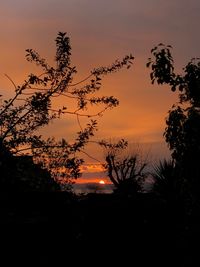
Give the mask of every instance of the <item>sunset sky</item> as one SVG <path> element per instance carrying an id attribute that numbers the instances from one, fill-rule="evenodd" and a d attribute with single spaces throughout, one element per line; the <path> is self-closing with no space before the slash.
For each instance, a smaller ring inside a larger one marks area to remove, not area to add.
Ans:
<path id="1" fill-rule="evenodd" d="M 169 109 L 176 100 L 176 96 L 166 87 L 152 86 L 149 77 L 149 71 L 145 66 L 151 49 L 160 42 L 172 45 L 177 71 L 181 72 L 183 66 L 193 57 L 200 57 L 200 37 L 199 33 L 200 19 L 200 0 L 194 0 L 84 0 L 8 0 L 0 2 L 0 31 L 1 35 L 0 50 L 0 95 L 9 96 L 13 90 L 12 86 L 4 74 L 8 74 L 19 85 L 34 68 L 25 59 L 25 49 L 30 48 L 36 49 L 42 56 L 53 62 L 55 47 L 54 40 L 59 30 L 67 33 L 71 40 L 73 65 L 77 66 L 78 74 L 76 80 L 81 79 L 88 75 L 93 68 L 101 66 L 106 66 L 127 54 L 132 53 L 135 58 L 133 67 L 105 77 L 102 86 L 102 95 L 113 95 L 119 99 L 120 105 L 116 108 L 106 113 L 99 120 L 99 129 L 95 140 L 105 138 L 126 139 L 131 143 L 140 143 L 142 147 L 150 152 L 152 158 L 165 157 L 168 153 L 163 137 L 165 125 L 165 118 Z M 58 137 L 71 138 L 78 128 L 75 119 L 67 118 L 51 126 L 47 133 Z M 92 159 L 86 158 L 85 172 L 84 177 L 91 179 L 101 179 L 100 168 Z M 90 147 L 88 152 L 102 161 L 102 152 L 95 147 Z"/>

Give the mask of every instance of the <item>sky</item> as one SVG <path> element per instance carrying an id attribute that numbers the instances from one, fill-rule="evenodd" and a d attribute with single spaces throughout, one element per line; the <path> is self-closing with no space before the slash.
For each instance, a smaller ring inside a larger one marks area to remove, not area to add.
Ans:
<path id="1" fill-rule="evenodd" d="M 55 39 L 58 31 L 66 32 L 70 38 L 72 47 L 72 62 L 78 69 L 77 80 L 81 79 L 88 75 L 93 68 L 101 66 L 106 66 L 130 53 L 135 57 L 133 67 L 105 77 L 102 84 L 102 95 L 113 95 L 119 99 L 120 105 L 116 108 L 105 113 L 103 117 L 99 118 L 99 129 L 94 140 L 105 138 L 117 140 L 123 138 L 132 143 L 140 143 L 142 148 L 149 151 L 151 159 L 168 157 L 169 153 L 162 135 L 165 128 L 165 120 L 168 111 L 177 100 L 177 96 L 171 92 L 169 88 L 165 86 L 150 85 L 149 71 L 145 66 L 150 55 L 150 50 L 159 43 L 172 45 L 176 71 L 181 72 L 185 64 L 193 57 L 200 57 L 200 37 L 199 33 L 200 17 L 200 0 L 105 0 L 7 0 L 0 3 L 0 93 L 6 97 L 12 95 L 12 86 L 4 74 L 10 75 L 17 85 L 21 83 L 31 71 L 35 68 L 25 60 L 25 49 L 32 48 L 38 51 L 44 57 L 53 62 L 55 47 Z M 72 118 L 67 117 L 52 125 L 44 133 L 53 135 L 57 137 L 72 138 L 77 129 L 77 122 Z M 103 178 L 99 168 L 91 158 L 85 158 L 86 162 L 84 174 L 82 180 Z M 102 151 L 92 146 L 88 148 L 90 154 L 95 156 L 101 161 L 103 157 Z"/>

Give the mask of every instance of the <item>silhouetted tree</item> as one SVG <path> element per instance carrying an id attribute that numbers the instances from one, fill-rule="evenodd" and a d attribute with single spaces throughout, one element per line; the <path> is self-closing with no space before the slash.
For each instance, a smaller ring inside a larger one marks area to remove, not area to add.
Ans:
<path id="1" fill-rule="evenodd" d="M 13 155 L 20 155 L 27 152 L 32 155 L 35 162 L 40 163 L 43 168 L 47 168 L 51 173 L 52 177 L 59 182 L 71 182 L 71 179 L 76 178 L 80 175 L 79 167 L 84 161 L 76 156 L 83 149 L 93 135 L 97 127 L 97 122 L 91 117 L 101 116 L 105 110 L 118 106 L 118 100 L 112 96 L 97 96 L 96 93 L 100 90 L 102 77 L 107 74 L 115 72 L 124 67 L 129 68 L 132 63 L 133 55 L 125 56 L 122 60 L 118 60 L 109 67 L 102 67 L 94 69 L 86 78 L 79 82 L 73 82 L 74 75 L 78 72 L 71 62 L 71 51 L 70 40 L 66 33 L 59 32 L 55 41 L 56 45 L 55 66 L 50 66 L 45 59 L 32 49 L 27 49 L 26 60 L 33 62 L 43 70 L 40 75 L 31 73 L 21 86 L 17 86 L 9 76 L 7 76 L 12 83 L 15 89 L 13 97 L 7 100 L 4 100 L 0 107 L 0 147 Z M 80 127 L 80 131 L 77 134 L 74 142 L 69 142 L 64 139 L 58 141 L 53 138 L 49 138 L 44 140 L 38 131 L 55 120 L 60 118 L 65 114 L 70 115 L 74 115 Z M 53 100 L 59 97 L 67 98 L 66 106 L 58 106 Z M 102 108 L 95 114 L 87 113 L 87 107 L 97 105 Z M 88 123 L 83 128 L 79 119 L 83 116 L 89 119 Z M 0 161 L 6 163 L 1 158 Z M 70 107 L 74 107 L 71 111 Z M 9 164 L 8 168 L 12 167 Z M 1 101 L 3 99 L 1 94 Z"/>
<path id="2" fill-rule="evenodd" d="M 174 62 L 170 50 L 172 46 L 164 46 L 163 44 L 159 44 L 158 46 L 152 49 L 153 59 L 150 58 L 146 66 L 151 68 L 151 72 L 150 76 L 153 84 L 155 82 L 162 85 L 165 84 L 170 85 L 172 92 L 179 91 L 179 103 L 173 105 L 166 120 L 167 127 L 166 128 L 164 134 L 165 139 L 172 153 L 172 157 L 179 171 L 185 189 L 192 194 L 193 197 L 198 197 L 200 190 L 200 114 L 200 63 L 199 59 L 192 59 L 183 69 L 183 74 L 176 74 L 174 70 Z"/>
<path id="3" fill-rule="evenodd" d="M 110 180 L 115 186 L 117 191 L 128 194 L 134 194 L 142 190 L 143 183 L 146 176 L 145 169 L 147 164 L 136 151 L 131 153 L 130 155 L 123 155 L 123 150 L 127 148 L 128 142 L 122 139 L 117 143 L 110 143 L 102 140 L 101 144 L 105 150 L 105 158 L 106 162 L 104 166 L 107 171 L 107 174 Z"/>

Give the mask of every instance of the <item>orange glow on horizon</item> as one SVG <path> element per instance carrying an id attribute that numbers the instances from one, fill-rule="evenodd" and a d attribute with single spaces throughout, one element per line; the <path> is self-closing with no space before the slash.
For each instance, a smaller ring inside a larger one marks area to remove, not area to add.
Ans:
<path id="1" fill-rule="evenodd" d="M 86 178 L 80 177 L 82 178 L 79 178 L 76 180 L 75 181 L 76 184 L 89 183 L 105 184 L 111 184 L 110 180 L 106 177 L 102 179 L 96 178 L 88 178 L 84 177 Z"/>

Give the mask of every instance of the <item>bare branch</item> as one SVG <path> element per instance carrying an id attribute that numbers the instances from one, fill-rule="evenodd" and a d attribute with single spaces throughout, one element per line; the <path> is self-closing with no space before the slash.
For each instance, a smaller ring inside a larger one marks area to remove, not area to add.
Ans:
<path id="1" fill-rule="evenodd" d="M 10 81 L 13 85 L 16 90 L 17 90 L 17 87 L 13 80 L 6 74 L 4 74 Z"/>

